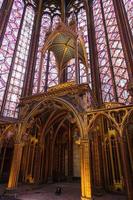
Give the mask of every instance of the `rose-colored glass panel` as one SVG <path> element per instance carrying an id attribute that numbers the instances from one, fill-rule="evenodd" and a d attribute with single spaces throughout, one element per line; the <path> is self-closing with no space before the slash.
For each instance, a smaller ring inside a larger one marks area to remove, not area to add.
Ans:
<path id="1" fill-rule="evenodd" d="M 71 59 L 68 63 L 67 68 L 67 81 L 75 81 L 76 80 L 75 67 L 75 59 Z"/>
<path id="2" fill-rule="evenodd" d="M 131 28 L 132 34 L 133 36 L 133 0 L 123 0 L 123 4 L 124 3 L 127 14 L 128 20 L 129 20 L 129 24 Z"/>
<path id="3" fill-rule="evenodd" d="M 122 45 L 119 32 L 118 26 L 114 9 L 113 2 L 112 0 L 107 0 L 109 1 L 103 0 L 103 4 L 105 19 L 108 36 L 109 44 L 111 55 L 112 62 L 114 74 L 115 76 L 115 81 L 117 92 L 118 98 L 120 103 L 129 103 L 129 95 L 127 91 L 127 83 L 129 79 L 128 75 L 127 68 L 124 56 L 124 51 L 123 53 Z"/>
<path id="4" fill-rule="evenodd" d="M 33 25 L 34 19 L 34 11 L 32 7 L 28 6 L 26 9 L 26 10 L 22 27 L 18 44 L 16 52 L 15 59 L 13 65 L 13 69 L 9 87 L 8 94 L 4 111 L 4 116 L 13 117 L 15 117 L 15 119 L 18 115 L 18 108 L 17 108 L 21 94 L 23 86 L 25 73 L 27 62 L 31 38 Z"/>
<path id="5" fill-rule="evenodd" d="M 111 101 L 115 101 L 114 96 L 112 80 L 110 69 L 109 59 L 107 49 L 106 38 L 104 28 L 103 20 L 101 11 L 100 0 L 94 0 L 93 8 L 94 22 L 95 26 L 96 42 L 98 54 L 99 65 L 100 77 L 101 81 L 101 85 L 103 101 L 106 102 Z"/>
<path id="6" fill-rule="evenodd" d="M 87 21 L 86 12 L 84 8 L 81 8 L 79 11 L 77 17 L 78 15 L 78 31 L 83 38 L 87 54 L 88 60 L 88 67 L 90 63 L 89 52 L 89 47 L 88 36 Z M 81 84 L 83 81 L 84 83 L 86 79 L 87 82 L 87 77 L 85 80 L 85 76 L 87 76 L 85 68 L 82 64 L 79 65 L 80 71 L 80 80 Z M 88 69 L 88 77 L 90 78 L 89 83 L 91 86 L 91 77 L 90 66 Z"/>
<path id="7" fill-rule="evenodd" d="M 44 14 L 42 18 L 41 25 L 39 40 L 38 50 L 36 63 L 34 79 L 33 93 L 37 93 L 37 91 L 39 92 L 44 90 L 44 88 L 46 75 L 45 71 L 46 73 L 47 55 L 48 54 L 45 54 L 42 69 L 40 68 L 41 66 L 40 67 L 41 57 L 41 50 L 44 45 L 45 40 L 45 36 L 49 29 L 51 24 L 51 19 L 49 14 Z M 41 70 L 40 84 L 40 88 L 38 88 L 38 83 L 40 71 L 38 70 Z"/>
<path id="8" fill-rule="evenodd" d="M 49 66 L 48 81 L 48 87 L 50 87 L 58 84 L 58 72 L 56 64 L 55 58 L 52 52 L 50 52 Z"/>
<path id="9" fill-rule="evenodd" d="M 99 0 L 95 0 L 93 6 L 94 19 L 96 34 L 97 47 L 100 71 L 100 75 L 102 88 L 103 101 L 115 101 L 114 96 L 112 80 L 113 79 L 112 75 L 110 71 L 109 61 L 109 57 L 107 49 L 107 40 L 108 40 L 111 57 L 110 58 L 112 63 L 114 76 L 114 80 L 116 87 L 118 99 L 120 103 L 129 103 L 130 99 L 129 95 L 127 91 L 127 84 L 129 77 L 128 78 L 127 68 L 122 47 L 118 26 L 114 9 L 113 2 L 112 0 L 107 0 L 109 1 L 103 0 L 102 2 Z M 105 28 L 103 22 L 104 18 L 103 20 L 101 9 L 101 3 L 102 3 L 105 21 L 105 24 L 107 32 L 107 37 L 106 39 L 105 32 Z"/>
<path id="10" fill-rule="evenodd" d="M 24 5 L 22 0 L 14 0 L 14 1 L 9 19 L 6 29 L 2 44 L 0 50 L 0 109 L 2 104 L 4 94 L 6 87 L 7 82 L 10 69 L 13 56 L 16 43 L 19 29 L 22 16 Z"/>
<path id="11" fill-rule="evenodd" d="M 48 80 L 48 87 L 54 86 L 54 85 L 58 84 L 58 71 L 54 55 L 51 51 L 50 53 L 49 65 Z M 57 15 L 55 15 L 52 22 L 52 28 L 54 29 L 60 21 L 60 17 Z"/>
<path id="12" fill-rule="evenodd" d="M 1 8 L 4 0 L 0 0 L 0 8 Z"/>

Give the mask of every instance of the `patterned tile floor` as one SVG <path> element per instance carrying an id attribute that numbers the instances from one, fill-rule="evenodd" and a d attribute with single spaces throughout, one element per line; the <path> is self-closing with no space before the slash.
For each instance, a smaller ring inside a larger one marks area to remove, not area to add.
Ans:
<path id="1" fill-rule="evenodd" d="M 58 186 L 57 184 L 51 184 L 47 185 L 35 186 L 24 185 L 20 186 L 17 190 L 16 195 L 19 200 L 80 200 L 80 184 L 76 183 L 61 183 L 59 186 L 63 187 L 62 188 L 62 192 L 60 196 L 55 195 L 55 191 L 57 186 Z M 94 200 L 127 200 L 126 196 L 110 194 L 104 194 L 104 196 L 100 197 L 95 197 L 94 195 Z M 0 192 L 2 192 L 2 188 L 0 186 Z M 3 188 L 4 190 L 4 187 Z"/>

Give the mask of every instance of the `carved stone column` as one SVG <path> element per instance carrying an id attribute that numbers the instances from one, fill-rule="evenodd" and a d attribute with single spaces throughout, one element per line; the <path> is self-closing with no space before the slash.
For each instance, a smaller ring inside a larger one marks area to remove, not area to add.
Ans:
<path id="1" fill-rule="evenodd" d="M 9 179 L 7 189 L 15 189 L 17 187 L 18 183 L 19 174 L 21 161 L 23 146 L 23 144 L 21 143 L 16 143 L 14 146 L 14 150 L 12 162 L 11 167 Z"/>
<path id="2" fill-rule="evenodd" d="M 94 184 L 95 191 L 97 195 L 101 195 L 102 193 L 102 182 L 101 171 L 100 160 L 100 156 L 98 139 L 99 139 L 97 133 L 94 135 L 94 148 L 93 146 L 94 150 L 94 168 L 95 172 L 94 170 L 95 177 L 94 175 L 95 181 L 95 186 Z"/>
<path id="3" fill-rule="evenodd" d="M 80 146 L 81 150 L 81 200 L 91 200 L 92 198 L 91 180 L 91 179 L 90 175 L 91 177 L 90 162 L 90 149 L 88 139 L 82 139 L 81 142 Z"/>
<path id="4" fill-rule="evenodd" d="M 127 154 L 126 144 L 126 140 L 125 138 L 121 138 L 120 144 L 121 146 L 121 151 L 122 159 L 123 167 L 124 181 L 126 185 L 127 192 L 128 198 L 128 200 L 132 200 L 133 198 L 133 188 L 132 175 L 131 177 L 129 162 Z"/>
<path id="5" fill-rule="evenodd" d="M 35 183 L 39 183 L 40 181 L 41 169 L 41 165 L 42 151 L 42 147 L 41 146 L 37 146 L 36 149 L 35 157 L 34 168 L 34 181 Z"/>
<path id="6" fill-rule="evenodd" d="M 68 181 L 72 181 L 73 173 L 73 140 L 71 130 L 70 123 L 69 125 L 69 129 L 68 132 L 69 130 L 68 137 Z"/>
<path id="7" fill-rule="evenodd" d="M 13 4 L 13 0 L 4 0 L 3 3 L 3 4 L 0 14 L 0 25 L 1 23 L 0 30 L 0 34 L 1 36 L 0 41 L 0 45 L 1 45 L 4 35 L 8 21 L 12 7 Z"/>

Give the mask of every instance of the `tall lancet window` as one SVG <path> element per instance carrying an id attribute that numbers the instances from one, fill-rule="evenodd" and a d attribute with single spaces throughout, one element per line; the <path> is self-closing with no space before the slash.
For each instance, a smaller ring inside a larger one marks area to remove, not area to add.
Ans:
<path id="1" fill-rule="evenodd" d="M 58 84 L 58 79 L 59 81 L 58 77 L 59 79 L 58 74 L 58 69 L 56 63 L 55 57 L 53 53 L 54 52 L 50 52 L 49 65 L 48 79 L 47 86 L 50 87 Z"/>
<path id="2" fill-rule="evenodd" d="M 18 115 L 18 110 L 17 106 L 19 102 L 19 98 L 20 99 L 23 86 L 25 73 L 27 61 L 29 50 L 31 38 L 32 30 L 34 19 L 34 12 L 33 7 L 29 6 L 27 6 L 25 13 L 25 14 L 19 39 L 18 44 L 16 47 L 16 52 L 14 56 L 14 59 L 12 63 L 13 66 L 12 69 L 11 77 L 9 79 L 9 85 L 7 93 L 7 97 L 4 112 L 4 116 L 13 117 L 17 117 Z"/>
<path id="3" fill-rule="evenodd" d="M 131 0 L 123 0 L 123 4 L 124 3 L 127 14 L 127 15 L 129 22 L 129 24 L 133 35 L 133 1 Z"/>
<path id="4" fill-rule="evenodd" d="M 22 16 L 24 9 L 24 4 L 22 0 L 14 0 L 8 23 L 6 29 L 2 44 L 0 48 L 0 110 L 1 108 L 3 99 L 8 81 L 9 71 L 11 74 L 11 65 L 13 58 L 15 47 L 17 40 L 19 30 L 21 21 L 22 20 Z"/>
<path id="5" fill-rule="evenodd" d="M 80 61 L 79 65 L 80 75 L 80 83 L 85 82 L 87 82 L 87 75 L 89 78 L 89 83 L 91 83 L 91 76 L 89 64 L 90 63 L 89 58 L 89 47 L 88 36 L 87 23 L 87 19 L 86 12 L 83 6 L 81 9 L 80 7 L 80 9 L 77 16 L 78 20 L 78 30 L 79 32 L 83 38 L 86 50 L 88 60 L 88 64 L 87 68 L 88 66 L 87 72 L 85 67 Z M 86 74 L 87 73 L 89 74 Z"/>
<path id="6" fill-rule="evenodd" d="M 74 58 L 70 60 L 67 65 L 67 81 L 75 81 L 76 80 L 75 67 L 75 59 Z"/>
<path id="7" fill-rule="evenodd" d="M 2 6 L 2 5 L 4 1 L 5 0 L 0 0 L 0 10 Z"/>
<path id="8" fill-rule="evenodd" d="M 58 71 L 58 67 L 56 63 L 55 57 L 52 51 L 51 53 L 50 51 L 49 56 L 49 62 L 48 66 L 49 64 L 48 68 L 49 66 L 48 73 L 48 78 L 47 87 L 50 87 L 58 84 L 59 79 L 58 74 L 59 76 Z M 51 29 L 54 29 L 60 21 L 60 19 L 59 15 L 55 15 L 52 20 L 52 26 L 53 28 Z"/>
<path id="9" fill-rule="evenodd" d="M 98 55 L 99 63 L 100 75 L 103 101 L 114 101 L 122 103 L 129 103 L 129 95 L 127 91 L 127 83 L 129 78 L 128 75 L 127 68 L 126 64 L 121 40 L 115 13 L 114 8 L 113 1 L 111 0 L 106 1 L 106 0 L 100 1 L 102 0 L 94 0 L 93 3 L 93 11 L 95 27 L 96 35 L 96 40 Z"/>
<path id="10" fill-rule="evenodd" d="M 49 30 L 51 25 L 51 18 L 49 14 L 44 14 L 42 17 L 40 32 L 39 41 L 38 51 L 37 56 L 35 72 L 34 78 L 33 93 L 42 92 L 44 91 L 44 89 L 46 82 L 46 72 L 47 60 L 47 56 L 48 58 L 47 51 L 45 54 L 43 58 L 41 58 L 41 52 L 45 42 L 45 38 L 46 34 Z M 43 62 L 43 65 L 40 63 Z M 43 59 L 42 61 L 40 60 Z"/>
<path id="11" fill-rule="evenodd" d="M 47 7 L 44 12 L 44 14 L 42 18 L 40 33 L 39 39 L 39 43 L 37 57 L 35 72 L 34 76 L 33 93 L 43 92 L 47 90 L 47 88 L 57 84 L 58 82 L 58 70 L 56 64 L 55 58 L 53 53 L 49 51 L 47 51 L 42 55 L 41 50 L 42 52 L 42 49 L 45 44 L 46 38 L 46 34 L 48 37 L 48 32 L 53 31 L 55 27 L 56 27 L 60 20 L 59 12 L 57 8 L 56 8 L 54 4 L 52 4 L 51 7 Z M 54 10 L 53 14 L 52 11 L 52 10 Z M 56 13 L 58 14 L 55 14 Z"/>
<path id="12" fill-rule="evenodd" d="M 89 60 L 89 46 L 88 37 L 87 22 L 87 18 L 86 11 L 84 7 L 83 1 L 75 1 L 73 5 L 69 10 L 68 12 L 69 16 L 68 19 L 68 23 L 73 19 L 71 18 L 75 17 L 77 24 L 77 29 L 78 33 L 82 38 L 84 42 L 87 55 L 88 60 L 88 64 L 87 68 L 85 67 L 83 63 L 79 60 L 78 64 L 79 72 L 80 83 L 87 82 L 87 77 L 88 75 L 90 85 L 91 83 L 91 77 L 89 65 L 90 61 Z M 75 72 L 73 71 L 75 71 L 74 67 L 75 67 L 74 59 L 72 59 L 68 64 L 67 77 L 68 81 L 74 81 L 75 78 L 76 80 Z"/>

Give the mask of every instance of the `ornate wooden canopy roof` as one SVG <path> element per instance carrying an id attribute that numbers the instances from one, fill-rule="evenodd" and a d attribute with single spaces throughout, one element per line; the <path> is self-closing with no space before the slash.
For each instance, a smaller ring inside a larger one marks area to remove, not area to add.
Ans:
<path id="1" fill-rule="evenodd" d="M 77 32 L 72 29 L 71 27 L 66 25 L 62 22 L 60 22 L 56 28 L 55 29 L 55 30 L 49 33 L 48 37 L 47 37 L 42 50 L 42 54 L 43 54 L 47 51 L 45 50 L 49 50 L 53 52 L 56 60 L 57 65 L 60 69 L 65 67 L 65 66 L 71 59 L 76 57 L 76 53 L 77 54 L 80 61 L 87 67 L 88 67 L 87 55 L 85 47 L 84 42 L 81 35 Z M 76 46 L 77 44 L 77 48 Z M 77 53 L 76 52 L 77 50 Z"/>

